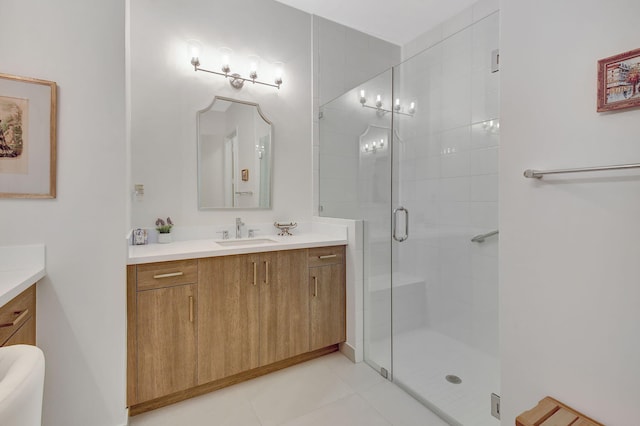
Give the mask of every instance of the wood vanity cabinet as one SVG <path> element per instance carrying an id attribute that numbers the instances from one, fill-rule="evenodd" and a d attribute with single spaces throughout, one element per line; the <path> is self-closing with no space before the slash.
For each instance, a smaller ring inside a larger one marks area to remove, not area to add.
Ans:
<path id="1" fill-rule="evenodd" d="M 277 362 L 309 351 L 309 330 L 308 289 L 306 282 L 306 250 L 291 250 L 256 254 L 216 257 L 199 260 L 198 353 L 198 383 L 203 384 L 245 371 Z"/>
<path id="2" fill-rule="evenodd" d="M 316 350 L 346 340 L 346 304 L 345 281 L 345 246 L 317 248 L 308 250 L 308 279 L 310 296 L 310 350 Z"/>
<path id="3" fill-rule="evenodd" d="M 233 375 L 259 366 L 259 296 L 257 256 L 247 255 L 235 255 L 209 258 L 199 260 L 199 292 L 198 323 L 200 331 L 198 338 L 198 383 L 201 384 Z M 256 263 L 250 262 L 256 257 Z"/>
<path id="4" fill-rule="evenodd" d="M 309 351 L 309 296 L 307 282 L 306 250 L 288 250 L 268 253 L 273 266 L 269 268 L 269 272 L 273 274 L 268 281 L 262 283 L 260 294 L 260 366 L 268 365 Z"/>
<path id="5" fill-rule="evenodd" d="M 0 346 L 8 346 L 18 344 L 23 344 L 36 345 L 36 289 L 34 284 L 15 297 L 0 308 Z"/>
<path id="6" fill-rule="evenodd" d="M 130 385 L 128 397 L 130 404 L 139 403 L 190 388 L 196 385 L 196 352 L 197 260 L 155 263 L 130 267 L 129 274 L 133 274 L 135 295 L 129 295 L 134 297 L 135 319 L 134 337 L 130 332 L 129 339 L 135 338 L 134 348 L 129 341 L 129 352 L 134 351 L 135 362 L 134 375 L 133 381 Z"/>
<path id="7" fill-rule="evenodd" d="M 136 265 L 128 266 L 128 404 L 131 416 L 137 414 L 292 365 L 337 350 L 337 344 L 345 341 L 345 281 L 344 246 L 287 250 Z"/>

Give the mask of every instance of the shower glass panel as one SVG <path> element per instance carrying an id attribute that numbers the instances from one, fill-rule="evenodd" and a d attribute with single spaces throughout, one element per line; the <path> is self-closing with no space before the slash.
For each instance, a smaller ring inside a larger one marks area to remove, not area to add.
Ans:
<path id="1" fill-rule="evenodd" d="M 499 394 L 497 236 L 488 237 L 482 242 L 472 242 L 472 237 L 498 230 L 498 215 L 499 73 L 491 73 L 492 52 L 498 48 L 498 17 L 496 13 L 459 32 L 394 68 L 394 96 L 403 104 L 415 101 L 416 108 L 414 116 L 394 114 L 394 128 L 397 133 L 394 155 L 398 169 L 393 182 L 394 198 L 410 212 L 410 237 L 404 242 L 394 242 L 392 296 L 393 380 L 452 424 L 483 426 L 499 425 L 498 420 L 490 416 L 490 393 Z"/>
<path id="2" fill-rule="evenodd" d="M 322 216 L 362 219 L 364 223 L 364 357 L 366 362 L 453 425 L 497 426 L 500 422 L 490 415 L 491 393 L 499 394 L 498 325 L 498 235 L 472 241 L 473 237 L 498 230 L 499 72 L 492 72 L 492 55 L 499 45 L 499 14 L 492 14 L 321 107 L 319 160 L 320 212 Z"/>
<path id="3" fill-rule="evenodd" d="M 391 215 L 391 132 L 392 118 L 390 114 L 382 113 L 375 108 L 376 97 L 391 102 L 392 70 L 388 70 L 321 107 L 319 125 L 320 137 L 319 158 L 320 214 L 324 216 L 364 220 L 364 263 L 363 268 L 364 288 L 364 358 L 371 366 L 381 372 L 391 370 L 391 245 L 389 238 Z M 363 106 L 362 102 L 363 94 L 367 101 Z"/>

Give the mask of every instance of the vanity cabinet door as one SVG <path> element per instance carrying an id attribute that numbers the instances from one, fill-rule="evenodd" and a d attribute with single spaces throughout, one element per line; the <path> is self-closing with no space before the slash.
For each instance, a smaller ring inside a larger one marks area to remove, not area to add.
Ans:
<path id="1" fill-rule="evenodd" d="M 290 250 L 261 254 L 262 279 L 259 284 L 260 288 L 260 366 L 266 365 L 304 353 L 309 351 L 309 310 L 307 278 L 307 267 L 306 250 Z"/>
<path id="2" fill-rule="evenodd" d="M 0 346 L 6 346 L 21 343 L 35 345 L 35 331 L 36 287 L 32 285 L 0 308 Z M 10 339 L 18 333 L 20 333 L 16 338 Z"/>
<path id="3" fill-rule="evenodd" d="M 196 386 L 196 308 L 197 284 L 189 284 L 137 292 L 137 324 L 137 344 L 138 348 L 137 371 L 137 403 L 143 402 Z"/>
<path id="4" fill-rule="evenodd" d="M 326 264 L 309 268 L 308 277 L 310 296 L 310 350 L 320 349 L 346 340 L 346 301 L 344 247 L 333 247 L 333 253 L 322 253 L 318 255 L 314 250 L 310 250 L 309 265 L 325 262 Z"/>
<path id="5" fill-rule="evenodd" d="M 36 336 L 35 329 L 35 317 L 30 317 L 32 318 L 27 319 L 21 327 L 2 345 L 4 346 L 8 346 L 20 344 L 35 345 Z"/>
<path id="6" fill-rule="evenodd" d="M 200 259 L 198 269 L 199 295 L 198 322 L 199 326 L 198 339 L 198 383 L 203 384 L 255 368 L 259 366 L 259 304 L 258 306 L 260 255 L 239 255 Z"/>

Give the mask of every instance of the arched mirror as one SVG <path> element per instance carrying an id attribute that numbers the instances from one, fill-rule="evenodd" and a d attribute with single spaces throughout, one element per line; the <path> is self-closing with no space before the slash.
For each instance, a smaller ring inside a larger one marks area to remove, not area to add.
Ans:
<path id="1" fill-rule="evenodd" d="M 215 97 L 210 105 L 197 113 L 198 157 L 198 196 L 200 209 L 271 209 L 271 179 L 273 159 L 273 135 L 272 124 L 263 114 L 258 104 L 222 97 Z"/>

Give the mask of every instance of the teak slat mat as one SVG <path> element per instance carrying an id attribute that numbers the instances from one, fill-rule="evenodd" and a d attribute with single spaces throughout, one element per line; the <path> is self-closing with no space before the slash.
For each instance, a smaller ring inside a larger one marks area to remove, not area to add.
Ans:
<path id="1" fill-rule="evenodd" d="M 537 406 L 519 415 L 516 420 L 516 426 L 605 426 L 563 404 L 560 402 L 550 397 L 546 397 L 539 402 Z"/>

